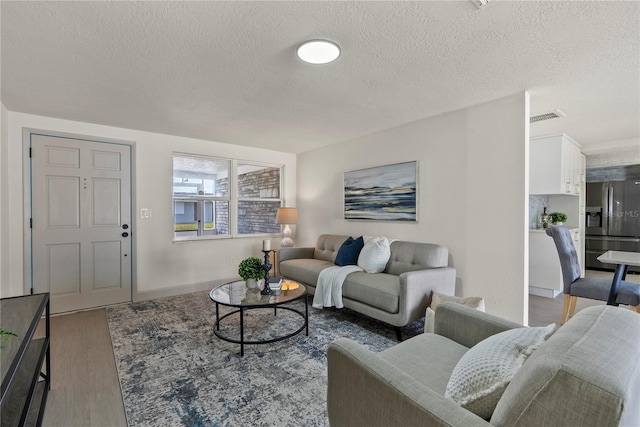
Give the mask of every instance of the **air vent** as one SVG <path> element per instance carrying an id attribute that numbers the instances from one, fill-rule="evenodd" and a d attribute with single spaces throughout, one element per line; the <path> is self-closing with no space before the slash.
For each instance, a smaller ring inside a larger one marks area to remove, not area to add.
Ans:
<path id="1" fill-rule="evenodd" d="M 530 117 L 530 123 L 552 119 L 558 118 L 561 117 L 566 117 L 566 114 L 561 111 L 557 109 L 556 109 L 552 111 L 552 112 L 535 116 Z"/>

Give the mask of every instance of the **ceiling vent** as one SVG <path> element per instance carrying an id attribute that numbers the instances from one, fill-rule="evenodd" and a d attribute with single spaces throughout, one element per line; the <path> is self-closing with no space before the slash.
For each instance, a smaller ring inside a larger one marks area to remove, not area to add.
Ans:
<path id="1" fill-rule="evenodd" d="M 535 116 L 530 117 L 530 123 L 552 119 L 558 118 L 561 117 L 566 117 L 567 115 L 561 111 L 557 109 L 556 109 L 552 111 L 552 112 Z"/>

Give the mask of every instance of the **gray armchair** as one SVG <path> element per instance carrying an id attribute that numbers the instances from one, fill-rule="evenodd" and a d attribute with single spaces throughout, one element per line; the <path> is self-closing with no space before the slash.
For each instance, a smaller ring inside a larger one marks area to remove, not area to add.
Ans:
<path id="1" fill-rule="evenodd" d="M 555 226 L 547 229 L 546 234 L 553 238 L 559 255 L 564 287 L 564 301 L 561 325 L 574 315 L 578 297 L 604 301 L 608 300 L 613 278 L 580 278 L 581 270 L 576 250 L 570 232 L 563 226 Z M 640 286 L 622 281 L 616 301 L 618 303 L 633 306 L 636 312 L 640 313 Z"/>

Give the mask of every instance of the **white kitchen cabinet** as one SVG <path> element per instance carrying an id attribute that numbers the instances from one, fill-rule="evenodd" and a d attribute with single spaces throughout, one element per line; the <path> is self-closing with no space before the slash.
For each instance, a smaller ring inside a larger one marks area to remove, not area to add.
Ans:
<path id="1" fill-rule="evenodd" d="M 529 237 L 529 293 L 533 295 L 554 298 L 563 292 L 563 281 L 559 258 L 553 238 L 546 235 L 546 231 L 542 229 L 530 230 Z M 582 240 L 580 236 L 580 230 L 576 228 L 570 229 L 576 248 L 582 247 Z"/>
<path id="2" fill-rule="evenodd" d="M 530 178 L 529 193 L 536 195 L 564 194 L 569 195 L 579 195 L 581 188 L 581 175 L 585 173 L 582 164 L 580 145 L 566 134 L 536 138 L 532 138 L 530 142 Z"/>

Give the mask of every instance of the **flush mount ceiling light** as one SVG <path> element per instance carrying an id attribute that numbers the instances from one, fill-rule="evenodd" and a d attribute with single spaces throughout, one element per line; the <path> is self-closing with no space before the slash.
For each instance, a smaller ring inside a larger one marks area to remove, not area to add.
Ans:
<path id="1" fill-rule="evenodd" d="M 297 49 L 297 56 L 302 60 L 308 63 L 315 64 L 326 64 L 335 61 L 340 55 L 340 48 L 337 44 L 327 40 L 311 40 L 301 44 Z"/>

